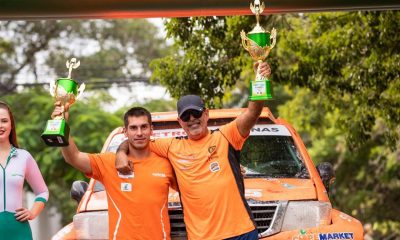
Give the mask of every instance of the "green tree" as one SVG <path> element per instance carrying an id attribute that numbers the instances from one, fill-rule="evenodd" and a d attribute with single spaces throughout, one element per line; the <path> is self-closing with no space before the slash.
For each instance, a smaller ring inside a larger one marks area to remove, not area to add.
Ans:
<path id="1" fill-rule="evenodd" d="M 129 20 L 53 20 L 31 21 L 4 21 L 0 23 L 0 95 L 16 93 L 18 84 L 29 82 L 34 83 L 50 81 L 49 76 L 67 77 L 68 72 L 65 66 L 65 61 L 73 56 L 78 58 L 81 62 L 80 68 L 73 75 L 77 81 L 88 83 L 88 88 L 108 88 L 114 82 L 125 83 L 127 86 L 130 81 L 146 81 L 150 73 L 148 66 L 150 59 L 161 57 L 166 53 L 167 47 L 163 38 L 159 36 L 157 27 L 145 19 L 133 19 Z"/>
<path id="2" fill-rule="evenodd" d="M 240 31 L 243 30 L 249 32 L 255 24 L 255 16 L 239 16 L 237 17 L 196 17 L 171 19 L 166 22 L 167 37 L 173 38 L 175 51 L 163 58 L 155 60 L 150 65 L 153 70 L 152 81 L 158 82 L 167 87 L 172 96 L 176 98 L 188 93 L 201 95 L 207 102 L 211 106 L 219 106 L 228 101 L 227 97 L 231 95 L 231 91 L 234 86 L 239 83 L 245 81 L 245 86 L 247 86 L 250 79 L 254 78 L 252 67 L 252 61 L 249 55 L 241 46 Z M 279 26 L 284 25 L 284 18 L 277 16 L 263 18 L 263 23 L 275 24 Z"/>
<path id="3" fill-rule="evenodd" d="M 377 119 L 382 118 L 387 125 L 385 136 L 390 146 L 395 147 L 398 131 L 396 131 L 400 117 L 399 105 L 400 101 L 397 94 L 400 86 L 399 76 L 400 76 L 398 43 L 400 38 L 396 30 L 399 26 L 400 13 L 395 11 L 385 12 L 363 12 L 320 14 L 311 14 L 306 17 L 292 19 L 291 24 L 297 30 L 284 32 L 286 37 L 279 42 L 279 60 L 286 63 L 280 65 L 278 71 L 279 80 L 284 81 L 296 86 L 304 86 L 318 93 L 323 93 L 331 104 L 332 109 L 338 108 L 351 114 L 345 114 L 339 119 L 348 130 L 348 143 L 356 146 L 371 137 L 370 133 L 375 124 Z M 348 123 L 352 123 L 351 127 Z"/>
<path id="4" fill-rule="evenodd" d="M 293 100 L 280 108 L 282 116 L 294 124 L 307 141 L 312 158 L 317 162 L 328 161 L 334 164 L 337 176 L 335 191 L 333 196 L 334 204 L 344 211 L 352 214 L 365 223 L 371 223 L 375 232 L 374 239 L 390 239 L 399 234 L 400 224 L 398 200 L 400 189 L 399 141 L 400 99 L 399 36 L 396 29 L 399 29 L 400 11 L 385 11 L 383 12 L 364 12 L 309 14 L 290 19 L 291 29 L 283 33 L 286 37 L 279 42 L 278 60 L 280 63 L 274 79 L 287 83 L 294 88 L 292 92 Z"/>
<path id="5" fill-rule="evenodd" d="M 153 112 L 176 111 L 176 102 L 177 101 L 173 100 L 155 99 L 144 103 L 134 103 L 127 106 L 122 107 L 115 112 L 114 115 L 118 116 L 122 119 L 125 113 L 129 108 L 137 106 L 143 107 L 147 109 L 148 111 Z"/>

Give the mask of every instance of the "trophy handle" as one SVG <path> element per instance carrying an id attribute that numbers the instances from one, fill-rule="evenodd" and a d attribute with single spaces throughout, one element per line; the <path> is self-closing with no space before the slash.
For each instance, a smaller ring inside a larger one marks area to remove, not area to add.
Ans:
<path id="1" fill-rule="evenodd" d="M 54 80 L 52 81 L 50 81 L 49 91 L 51 96 L 54 97 L 55 95 L 56 88 L 56 84 Z"/>
<path id="2" fill-rule="evenodd" d="M 85 89 L 85 85 L 83 82 L 78 89 L 78 94 L 76 98 L 78 100 L 82 95 Z"/>
<path id="3" fill-rule="evenodd" d="M 274 27 L 271 31 L 270 40 L 271 38 L 271 47 L 270 47 L 271 49 L 275 46 L 276 42 L 276 38 L 277 32 L 275 28 Z"/>
<path id="4" fill-rule="evenodd" d="M 250 45 L 248 43 L 248 38 L 245 32 L 242 30 L 240 34 L 241 34 L 242 44 L 244 48 L 244 49 L 248 51 L 250 47 Z"/>

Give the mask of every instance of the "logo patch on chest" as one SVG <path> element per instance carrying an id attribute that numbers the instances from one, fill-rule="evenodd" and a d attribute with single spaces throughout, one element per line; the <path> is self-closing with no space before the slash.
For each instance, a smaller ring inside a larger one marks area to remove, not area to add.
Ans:
<path id="1" fill-rule="evenodd" d="M 24 175 L 19 173 L 12 173 L 11 176 L 16 177 L 20 177 L 24 178 Z"/>
<path id="2" fill-rule="evenodd" d="M 132 184 L 130 183 L 123 183 L 125 182 L 121 183 L 121 191 L 124 192 L 131 192 L 132 190 Z"/>
<path id="3" fill-rule="evenodd" d="M 218 162 L 211 162 L 209 167 L 211 172 L 215 172 L 220 171 L 220 166 Z"/>
<path id="4" fill-rule="evenodd" d="M 166 174 L 164 173 L 159 172 L 157 173 L 152 173 L 153 176 L 157 177 L 161 177 L 165 178 L 166 176 Z"/>
<path id="5" fill-rule="evenodd" d="M 215 151 L 216 147 L 217 146 L 210 146 L 208 149 L 209 154 L 210 153 L 213 153 Z"/>

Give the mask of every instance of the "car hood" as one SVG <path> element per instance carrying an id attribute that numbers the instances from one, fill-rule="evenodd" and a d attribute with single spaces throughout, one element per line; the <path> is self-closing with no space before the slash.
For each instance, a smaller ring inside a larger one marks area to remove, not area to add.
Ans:
<path id="1" fill-rule="evenodd" d="M 245 179 L 245 195 L 246 199 L 251 199 L 259 201 L 265 201 L 288 200 L 303 200 L 316 199 L 317 197 L 314 184 L 312 180 L 308 179 L 291 179 L 279 178 L 281 179 L 273 178 L 259 178 L 255 179 Z"/>
<path id="2" fill-rule="evenodd" d="M 264 201 L 291 200 L 307 200 L 316 199 L 317 197 L 314 184 L 312 180 L 308 179 L 295 179 L 279 178 L 281 179 L 273 178 L 247 178 L 244 180 L 245 184 L 245 196 L 247 200 Z M 177 192 L 171 190 L 169 196 L 169 202 L 179 202 L 179 196 Z"/>

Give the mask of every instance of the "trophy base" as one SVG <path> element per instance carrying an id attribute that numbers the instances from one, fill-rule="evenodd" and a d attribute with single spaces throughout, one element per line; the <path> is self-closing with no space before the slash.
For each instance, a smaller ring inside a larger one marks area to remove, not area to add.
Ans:
<path id="1" fill-rule="evenodd" d="M 272 98 L 270 81 L 268 80 L 264 80 L 266 81 L 251 81 L 250 84 L 250 91 L 249 100 L 252 101 L 267 100 L 271 100 Z"/>
<path id="2" fill-rule="evenodd" d="M 47 146 L 57 147 L 68 146 L 69 144 L 69 133 L 70 129 L 68 125 L 64 119 L 59 119 L 55 120 L 48 120 L 46 126 L 45 130 L 42 134 L 41 136 Z"/>

